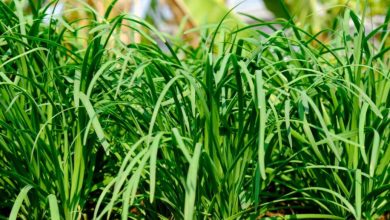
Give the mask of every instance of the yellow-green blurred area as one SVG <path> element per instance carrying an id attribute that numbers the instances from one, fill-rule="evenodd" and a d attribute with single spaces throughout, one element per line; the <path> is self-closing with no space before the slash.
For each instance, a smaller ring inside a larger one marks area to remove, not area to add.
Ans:
<path id="1" fill-rule="evenodd" d="M 390 4 L 390 0 L 369 0 L 365 1 L 335 0 L 285 0 L 285 3 L 290 11 L 290 12 L 297 24 L 301 26 L 310 25 L 314 32 L 330 27 L 336 18 L 340 15 L 347 9 L 351 9 L 356 11 L 362 15 L 364 14 L 367 20 L 366 25 L 376 25 L 383 21 Z M 274 12 L 280 17 L 284 17 L 286 16 L 280 9 L 275 1 L 269 0 L 265 0 L 271 4 L 275 4 L 276 6 L 269 5 L 269 8 L 274 8 Z"/>

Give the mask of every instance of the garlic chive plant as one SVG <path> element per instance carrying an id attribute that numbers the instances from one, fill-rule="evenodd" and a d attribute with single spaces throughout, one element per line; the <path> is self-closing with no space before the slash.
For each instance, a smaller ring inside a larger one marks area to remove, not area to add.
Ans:
<path id="1" fill-rule="evenodd" d="M 367 34 L 358 14 L 349 9 L 335 21 L 335 30 L 323 30 L 329 41 L 323 42 L 296 26 L 292 21 L 260 22 L 227 32 L 222 22 L 202 35 L 199 45 L 195 48 L 177 40 L 158 32 L 148 23 L 123 15 L 100 22 L 93 18 L 83 27 L 53 19 L 46 23 L 45 8 L 35 10 L 31 15 L 18 8 L 19 0 L 7 3 L 0 2 L 0 193 L 0 214 L 2 218 L 20 219 L 252 219 L 270 217 L 285 219 L 373 219 L 388 215 L 390 207 L 390 100 L 389 13 L 383 24 Z M 125 19 L 128 26 L 142 36 L 141 43 L 124 44 L 120 40 L 120 26 Z"/>

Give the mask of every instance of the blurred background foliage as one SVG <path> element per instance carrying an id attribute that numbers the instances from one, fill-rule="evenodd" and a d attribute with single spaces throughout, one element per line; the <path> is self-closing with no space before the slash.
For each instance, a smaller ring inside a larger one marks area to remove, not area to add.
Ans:
<path id="1" fill-rule="evenodd" d="M 162 32 L 168 33 L 190 41 L 197 40 L 199 27 L 218 23 L 226 14 L 231 29 L 238 28 L 241 24 L 254 22 L 253 17 L 266 21 L 277 19 L 292 19 L 296 25 L 312 33 L 316 33 L 322 30 L 333 27 L 338 17 L 348 8 L 358 11 L 362 16 L 365 7 L 365 27 L 370 31 L 382 23 L 390 6 L 390 0 L 243 0 L 147 0 L 105 0 L 101 1 L 87 0 L 61 0 L 57 1 L 37 0 L 20 0 L 20 5 L 24 6 L 24 11 L 32 16 L 37 15 L 39 10 L 46 10 L 47 19 L 56 20 L 69 29 L 74 29 L 88 24 L 91 20 L 85 18 L 95 16 L 98 22 L 106 21 L 123 13 L 128 14 L 146 20 Z M 130 37 L 129 28 L 121 28 L 122 41 L 141 41 L 139 36 Z M 14 1 L 4 0 L 10 4 L 15 4 Z M 107 8 L 111 8 L 111 13 L 106 13 Z M 131 27 L 131 24 L 124 24 L 123 26 Z M 232 12 L 228 11 L 233 8 Z"/>
<path id="2" fill-rule="evenodd" d="M 353 0 L 284 0 L 285 3 L 298 25 L 304 27 L 310 27 L 312 32 L 317 32 L 325 28 L 331 27 L 335 20 L 346 8 L 350 8 L 362 13 L 364 7 L 366 8 L 365 15 L 368 20 L 367 25 L 376 25 L 382 22 L 390 4 L 390 0 L 369 0 L 365 1 Z M 268 9 L 272 11 L 277 17 L 287 18 L 279 2 L 280 1 L 265 0 Z M 365 7 L 366 3 L 368 7 Z"/>
<path id="3" fill-rule="evenodd" d="M 185 47 L 196 47 L 209 30 L 214 29 L 222 19 L 224 23 L 221 27 L 222 32 L 231 33 L 252 23 L 289 20 L 296 26 L 311 34 L 315 35 L 317 39 L 323 42 L 329 42 L 332 37 L 333 29 L 340 24 L 340 19 L 346 10 L 352 10 L 356 12 L 364 26 L 365 33 L 369 33 L 383 23 L 386 16 L 390 16 L 390 0 L 195 0 L 104 0 L 100 1 L 90 0 L 2 0 L 15 8 L 23 8 L 26 20 L 33 24 L 33 20 L 42 20 L 54 30 L 67 29 L 65 38 L 72 45 L 77 45 L 85 47 L 94 36 L 90 30 L 103 27 L 101 23 L 106 24 L 106 30 L 110 29 L 109 26 L 115 25 L 117 39 L 126 44 L 133 42 L 151 42 L 145 36 L 155 33 L 152 29 L 156 29 L 168 39 L 178 45 Z M 239 38 L 245 38 L 252 35 L 249 30 L 239 33 Z M 118 16 L 130 16 L 141 22 L 135 22 L 131 19 L 121 19 L 117 22 Z M 259 29 L 268 33 L 275 31 L 264 26 Z M 154 36 L 154 40 L 163 45 L 158 36 Z M 110 47 L 114 47 L 117 43 L 110 41 Z M 383 43 L 390 46 L 390 38 Z M 148 27 L 141 25 L 144 21 L 148 23 Z M 350 22 L 351 31 L 356 27 Z"/>

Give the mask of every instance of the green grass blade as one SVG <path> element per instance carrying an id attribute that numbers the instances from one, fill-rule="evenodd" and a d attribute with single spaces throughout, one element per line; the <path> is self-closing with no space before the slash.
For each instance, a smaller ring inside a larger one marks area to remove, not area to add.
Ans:
<path id="1" fill-rule="evenodd" d="M 195 147 L 194 154 L 191 160 L 190 165 L 187 176 L 186 187 L 184 215 L 184 219 L 187 220 L 191 220 L 193 219 L 196 207 L 195 202 L 196 198 L 197 184 L 197 174 L 199 165 L 199 161 L 201 153 L 202 145 L 198 142 Z"/>
<path id="2" fill-rule="evenodd" d="M 361 219 L 362 209 L 362 179 L 361 170 L 359 169 L 357 169 L 355 175 L 355 205 L 356 215 L 356 219 Z"/>
<path id="3" fill-rule="evenodd" d="M 54 220 L 59 220 L 61 219 L 60 216 L 58 205 L 57 199 L 55 195 L 54 194 L 50 194 L 48 197 L 50 210 L 51 219 Z"/>
<path id="4" fill-rule="evenodd" d="M 367 154 L 366 156 L 365 147 L 365 135 L 364 131 L 365 127 L 366 116 L 369 105 L 366 103 L 364 103 L 361 110 L 359 120 L 359 143 L 361 147 L 361 152 L 363 160 L 366 164 L 368 163 Z"/>
<path id="5" fill-rule="evenodd" d="M 93 127 L 98 138 L 107 154 L 109 153 L 109 144 L 106 138 L 102 127 L 97 117 L 97 115 L 89 99 L 84 93 L 80 92 L 79 97 L 83 105 L 84 105 L 90 119 Z"/>
<path id="6" fill-rule="evenodd" d="M 153 203 L 154 199 L 155 189 L 156 183 L 157 157 L 158 149 L 160 142 L 160 140 L 163 135 L 163 133 L 158 133 L 153 139 L 153 141 L 150 147 L 151 154 L 150 159 L 150 202 Z"/>
<path id="7" fill-rule="evenodd" d="M 380 138 L 379 134 L 375 129 L 374 131 L 374 135 L 372 147 L 372 151 L 371 151 L 369 175 L 372 177 L 374 177 L 375 171 L 377 167 L 379 152 Z"/>
<path id="8" fill-rule="evenodd" d="M 264 82 L 262 76 L 262 72 L 257 70 L 256 74 L 257 102 L 257 108 L 259 112 L 259 119 L 260 123 L 259 127 L 258 156 L 258 160 L 260 172 L 263 179 L 266 179 L 265 164 L 265 130 L 267 118 L 266 112 L 266 108 L 265 91 L 263 87 L 264 86 Z"/>
<path id="9" fill-rule="evenodd" d="M 19 211 L 22 206 L 24 200 L 28 198 L 27 193 L 33 188 L 31 185 L 27 185 L 21 190 L 16 199 L 14 203 L 9 216 L 9 220 L 16 220 L 18 216 Z"/>

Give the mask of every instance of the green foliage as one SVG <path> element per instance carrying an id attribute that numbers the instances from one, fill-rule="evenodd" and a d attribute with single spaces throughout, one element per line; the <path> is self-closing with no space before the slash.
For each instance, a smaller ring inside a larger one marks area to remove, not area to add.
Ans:
<path id="1" fill-rule="evenodd" d="M 171 45 L 168 40 L 146 23 L 126 16 L 120 16 L 100 23 L 91 19 L 88 26 L 74 30 L 58 25 L 54 19 L 47 24 L 43 21 L 44 9 L 29 17 L 12 5 L 0 4 L 0 184 L 1 192 L 0 211 L 2 217 L 29 219 L 125 219 L 134 218 L 157 219 L 244 219 L 265 216 L 271 212 L 284 213 L 285 219 L 347 219 L 376 218 L 389 211 L 390 185 L 390 124 L 390 63 L 386 41 L 388 37 L 388 18 L 383 25 L 367 34 L 356 13 L 346 9 L 343 19 L 338 19 L 336 31 L 329 31 L 332 40 L 325 44 L 290 22 L 257 23 L 228 34 L 216 34 L 220 30 L 210 29 L 210 35 L 204 35 L 199 46 L 192 48 L 183 43 Z M 121 43 L 118 31 L 123 20 L 140 24 L 151 31 L 149 35 L 136 28 L 144 38 L 143 43 L 126 45 Z M 90 33 L 87 46 L 77 36 L 82 30 Z M 251 29 L 255 33 L 251 37 L 237 38 L 244 29 Z M 270 33 L 262 32 L 263 26 L 275 31 Z M 355 30 L 351 32 L 349 22 L 354 22 Z"/>
<path id="2" fill-rule="evenodd" d="M 389 0 L 275 0 L 264 0 L 265 5 L 270 11 L 274 13 L 275 17 L 280 18 L 289 19 L 289 15 L 282 7 L 287 7 L 290 12 L 289 14 L 299 27 L 305 28 L 313 33 L 316 33 L 324 29 L 332 28 L 338 17 L 344 13 L 346 9 L 353 9 L 356 11 L 361 11 L 366 10 L 365 15 L 361 14 L 366 20 L 366 25 L 375 26 L 381 22 L 381 18 L 384 18 L 389 8 Z M 376 19 L 372 18 L 376 16 Z"/>

